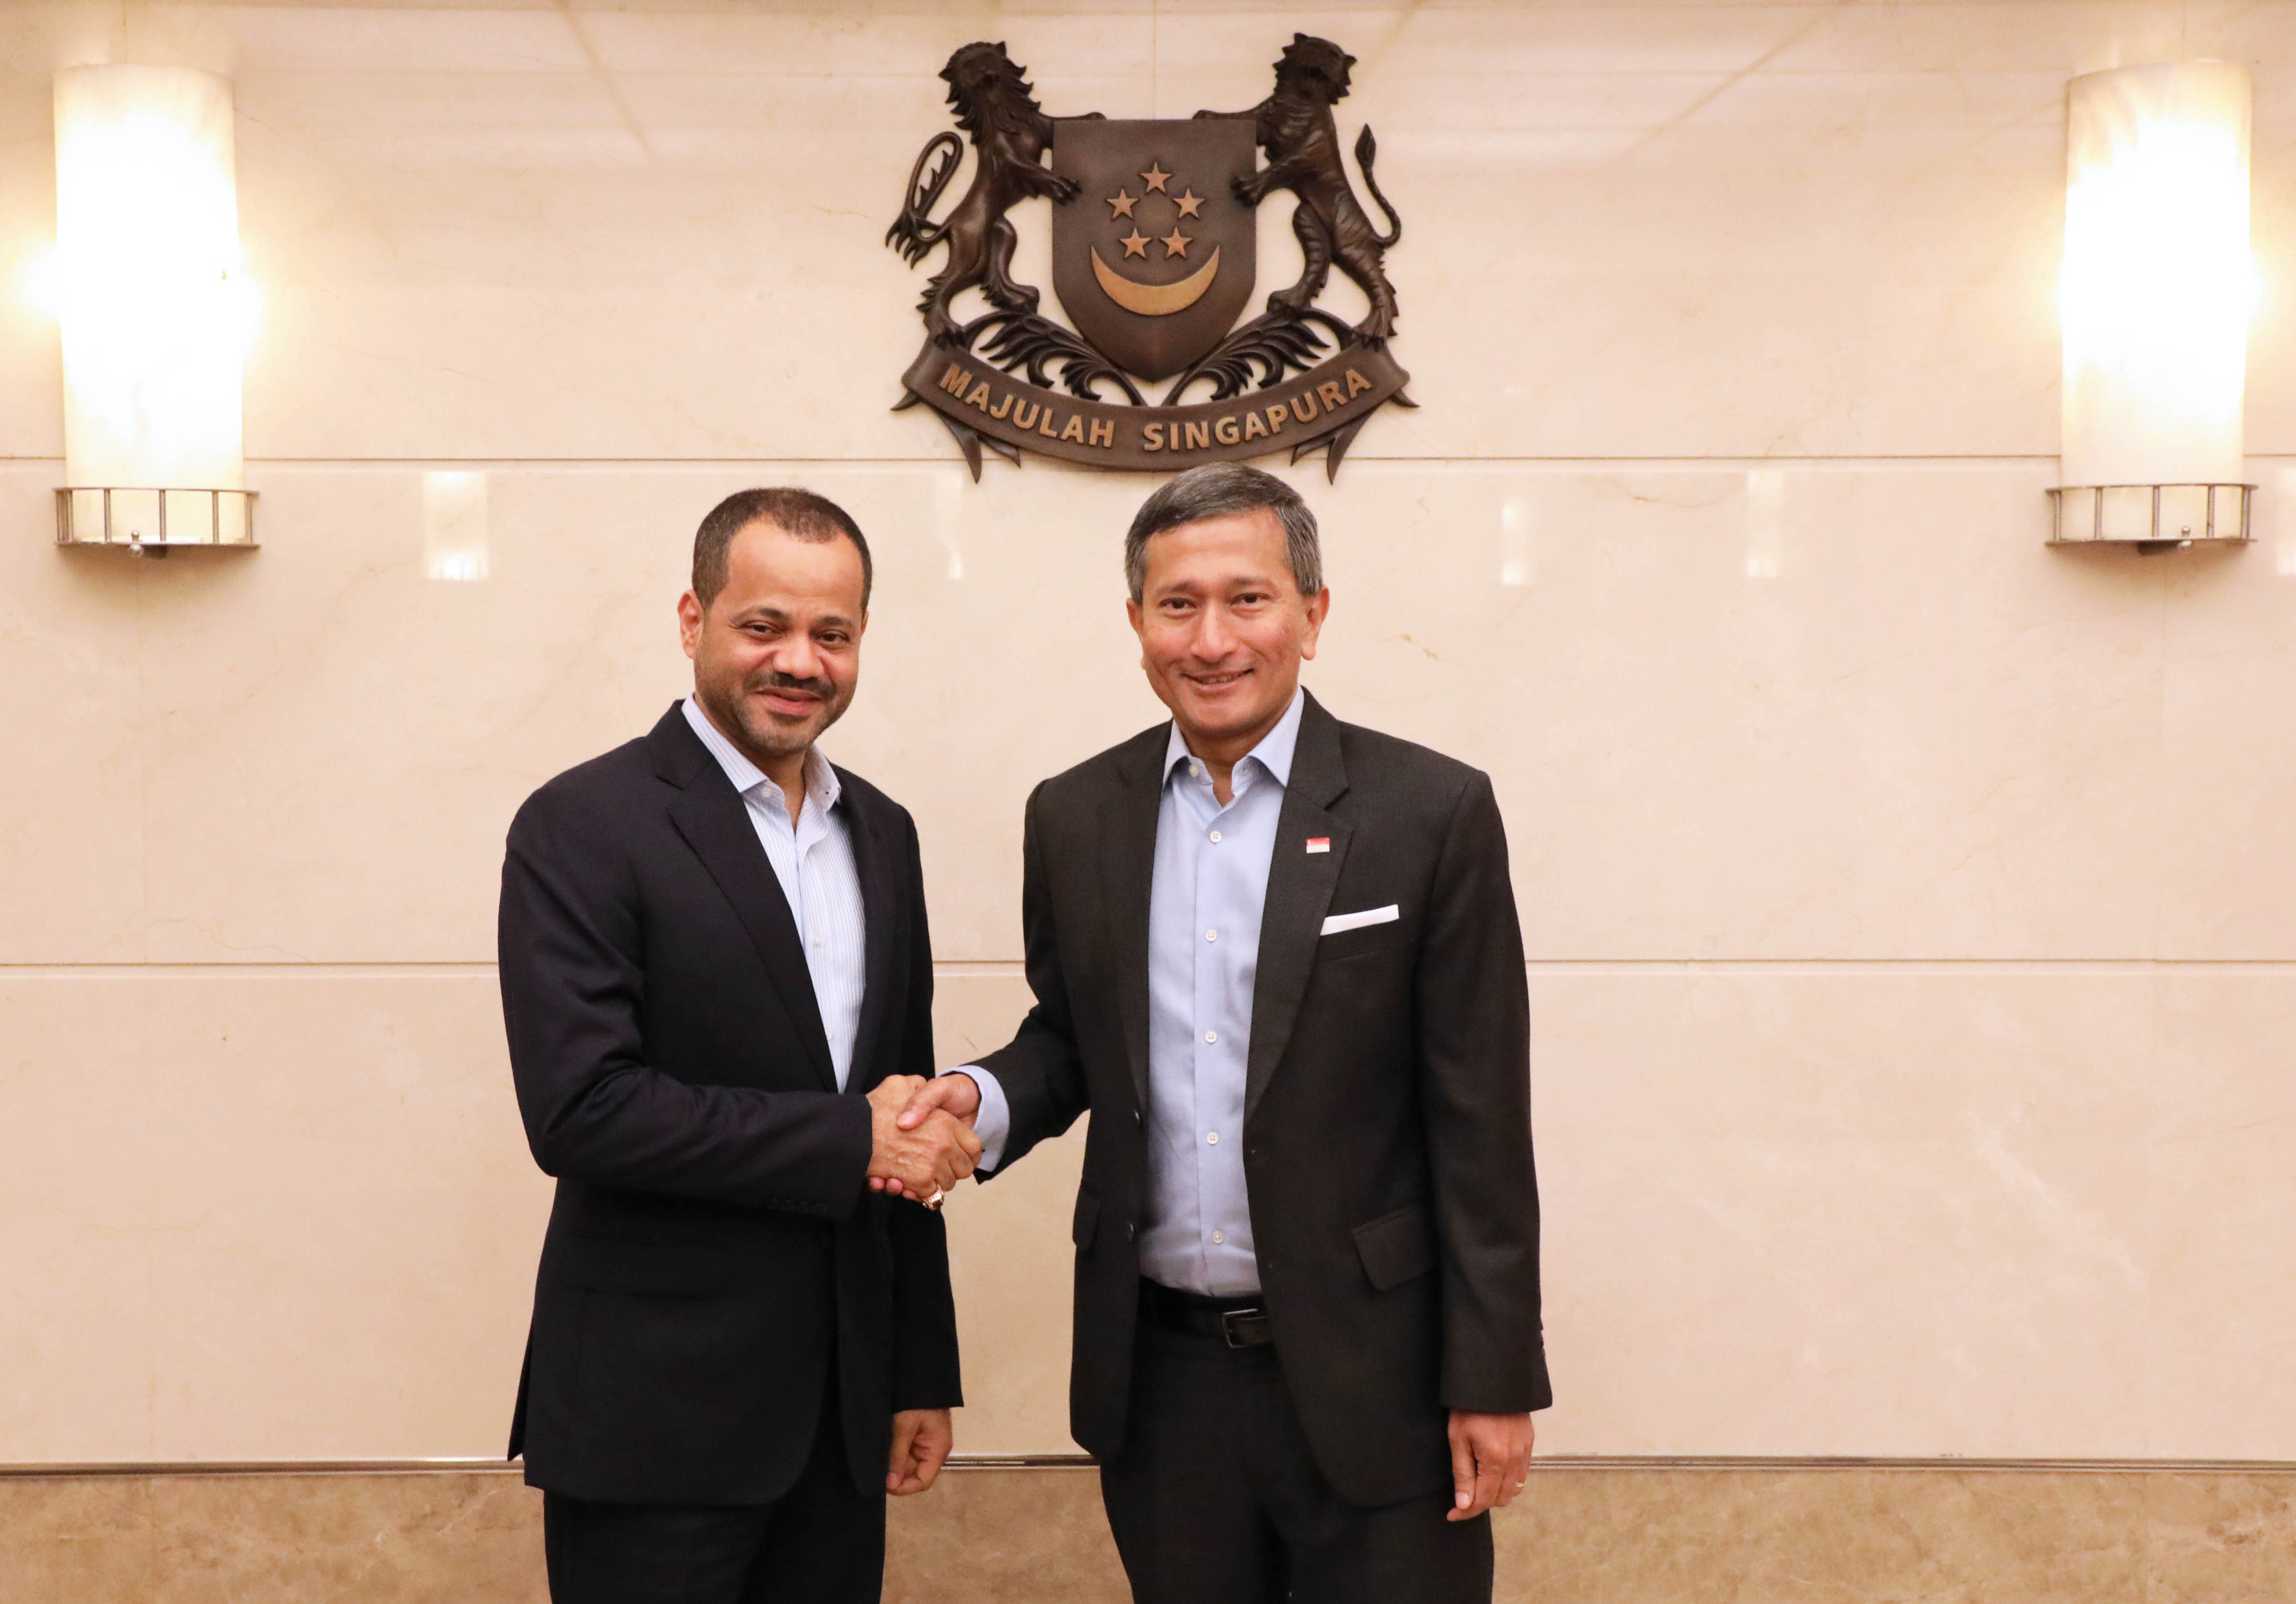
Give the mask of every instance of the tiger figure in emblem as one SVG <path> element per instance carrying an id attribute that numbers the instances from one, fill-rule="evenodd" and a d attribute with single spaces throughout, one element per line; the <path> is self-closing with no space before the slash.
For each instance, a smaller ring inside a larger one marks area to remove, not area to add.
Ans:
<path id="1" fill-rule="evenodd" d="M 947 243 L 949 254 L 920 303 L 931 336 L 946 342 L 959 331 L 952 304 L 962 291 L 977 286 L 992 305 L 1003 310 L 1034 313 L 1040 298 L 1037 288 L 1014 282 L 1010 273 L 1018 235 L 1006 213 L 1021 200 L 1039 196 L 1062 203 L 1073 199 L 1078 187 L 1041 163 L 1053 138 L 1053 120 L 1039 109 L 1022 68 L 1011 60 L 1003 43 L 977 42 L 959 47 L 941 71 L 958 126 L 971 135 L 978 156 L 972 185 L 947 218 L 936 224 L 929 216 L 961 162 L 964 142 L 946 130 L 929 141 L 914 165 L 903 209 L 885 240 L 913 265 L 936 246 Z"/>
<path id="2" fill-rule="evenodd" d="M 1234 184 L 1234 193 L 1245 205 L 1255 207 L 1275 189 L 1290 189 L 1299 199 L 1292 223 L 1306 261 L 1299 282 L 1269 297 L 1269 313 L 1300 313 L 1319 296 L 1335 263 L 1365 294 L 1371 309 L 1355 331 L 1365 344 L 1379 345 L 1393 334 L 1398 318 L 1397 295 L 1383 269 L 1383 254 L 1400 240 L 1401 221 L 1378 186 L 1373 171 L 1377 144 L 1368 126 L 1359 135 L 1354 150 L 1367 187 L 1389 221 L 1390 233 L 1380 233 L 1359 201 L 1346 174 L 1332 107 L 1349 93 L 1353 57 L 1328 40 L 1298 32 L 1275 65 L 1275 92 L 1250 110 L 1230 113 L 1198 111 L 1198 118 L 1250 119 L 1268 165 Z"/>

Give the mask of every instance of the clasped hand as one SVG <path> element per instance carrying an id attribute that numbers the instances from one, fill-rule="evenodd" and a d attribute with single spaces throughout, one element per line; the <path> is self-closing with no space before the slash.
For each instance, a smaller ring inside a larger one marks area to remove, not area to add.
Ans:
<path id="1" fill-rule="evenodd" d="M 866 1094 L 872 1111 L 873 1147 L 868 1171 L 870 1189 L 910 1197 L 936 1207 L 940 1195 L 973 1171 L 982 1148 L 969 1125 L 929 1097 L 922 1109 L 912 1106 L 932 1083 L 911 1075 L 888 1077 Z"/>

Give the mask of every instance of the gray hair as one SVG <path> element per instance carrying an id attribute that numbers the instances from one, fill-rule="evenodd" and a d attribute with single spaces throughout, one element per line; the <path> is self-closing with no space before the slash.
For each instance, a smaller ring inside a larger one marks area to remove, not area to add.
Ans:
<path id="1" fill-rule="evenodd" d="M 1270 473 L 1242 463 L 1214 463 L 1191 468 L 1161 485 L 1141 507 L 1128 532 L 1123 555 L 1129 597 L 1136 604 L 1144 598 L 1147 542 L 1154 536 L 1179 527 L 1215 518 L 1266 510 L 1274 511 L 1283 530 L 1286 559 L 1294 584 L 1303 596 L 1312 598 L 1324 588 L 1316 520 L 1298 492 Z"/>

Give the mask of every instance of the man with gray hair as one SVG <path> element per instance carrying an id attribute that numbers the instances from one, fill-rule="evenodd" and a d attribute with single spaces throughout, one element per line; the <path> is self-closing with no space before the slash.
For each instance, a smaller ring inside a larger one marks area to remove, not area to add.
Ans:
<path id="1" fill-rule="evenodd" d="M 1480 1604 L 1492 1593 L 1491 1510 L 1521 1490 L 1532 1444 L 1530 1412 L 1551 1403 L 1541 1338 L 1526 978 L 1503 827 L 1488 777 L 1423 748 L 1336 720 L 1298 684 L 1329 609 L 1313 514 L 1288 485 L 1251 467 L 1215 464 L 1176 477 L 1142 506 L 1125 544 L 1129 614 L 1151 685 L 1173 717 L 1037 787 L 1027 805 L 1024 909 L 1027 974 L 1037 1001 L 1011 1045 L 927 1085 L 901 1120 L 944 1111 L 975 1121 L 984 1178 L 1093 1113 L 1075 1218 L 1072 1434 L 1099 1458 L 1110 1523 L 1139 1604 L 1276 1604 L 1280 1600 Z"/>

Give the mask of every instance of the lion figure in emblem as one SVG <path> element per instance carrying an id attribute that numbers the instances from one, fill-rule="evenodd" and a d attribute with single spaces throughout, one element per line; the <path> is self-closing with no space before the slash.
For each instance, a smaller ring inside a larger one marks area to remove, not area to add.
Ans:
<path id="1" fill-rule="evenodd" d="M 1196 115 L 1252 119 L 1255 141 L 1265 152 L 1268 165 L 1234 184 L 1238 200 L 1253 208 L 1276 189 L 1290 189 L 1299 200 L 1292 224 L 1306 261 L 1299 282 L 1269 297 L 1269 312 L 1304 312 L 1322 292 L 1334 263 L 1364 291 L 1371 308 L 1356 331 L 1367 344 L 1382 342 L 1393 333 L 1398 318 L 1397 296 L 1383 270 L 1383 253 L 1400 240 L 1401 221 L 1378 186 L 1373 171 L 1377 145 L 1367 126 L 1357 140 L 1356 155 L 1369 191 L 1389 221 L 1390 233 L 1380 233 L 1357 200 L 1345 169 L 1332 107 L 1349 94 L 1354 57 L 1330 41 L 1299 32 L 1275 65 L 1275 92 L 1250 111 Z"/>
<path id="2" fill-rule="evenodd" d="M 913 265 L 936 246 L 947 243 L 949 254 L 920 303 L 931 338 L 947 340 L 959 330 L 952 303 L 965 290 L 977 287 L 999 309 L 1033 314 L 1040 299 L 1037 289 L 1013 282 L 1010 271 L 1018 235 L 1005 213 L 1021 201 L 1038 195 L 1061 203 L 1074 198 L 1077 184 L 1041 164 L 1053 138 L 1053 120 L 1040 110 L 1022 68 L 1011 60 L 1003 43 L 975 42 L 958 48 L 941 72 L 959 127 L 971 135 L 977 157 L 972 185 L 945 220 L 936 223 L 929 217 L 961 161 L 964 142 L 945 130 L 929 141 L 914 166 L 903 209 L 885 241 Z"/>

